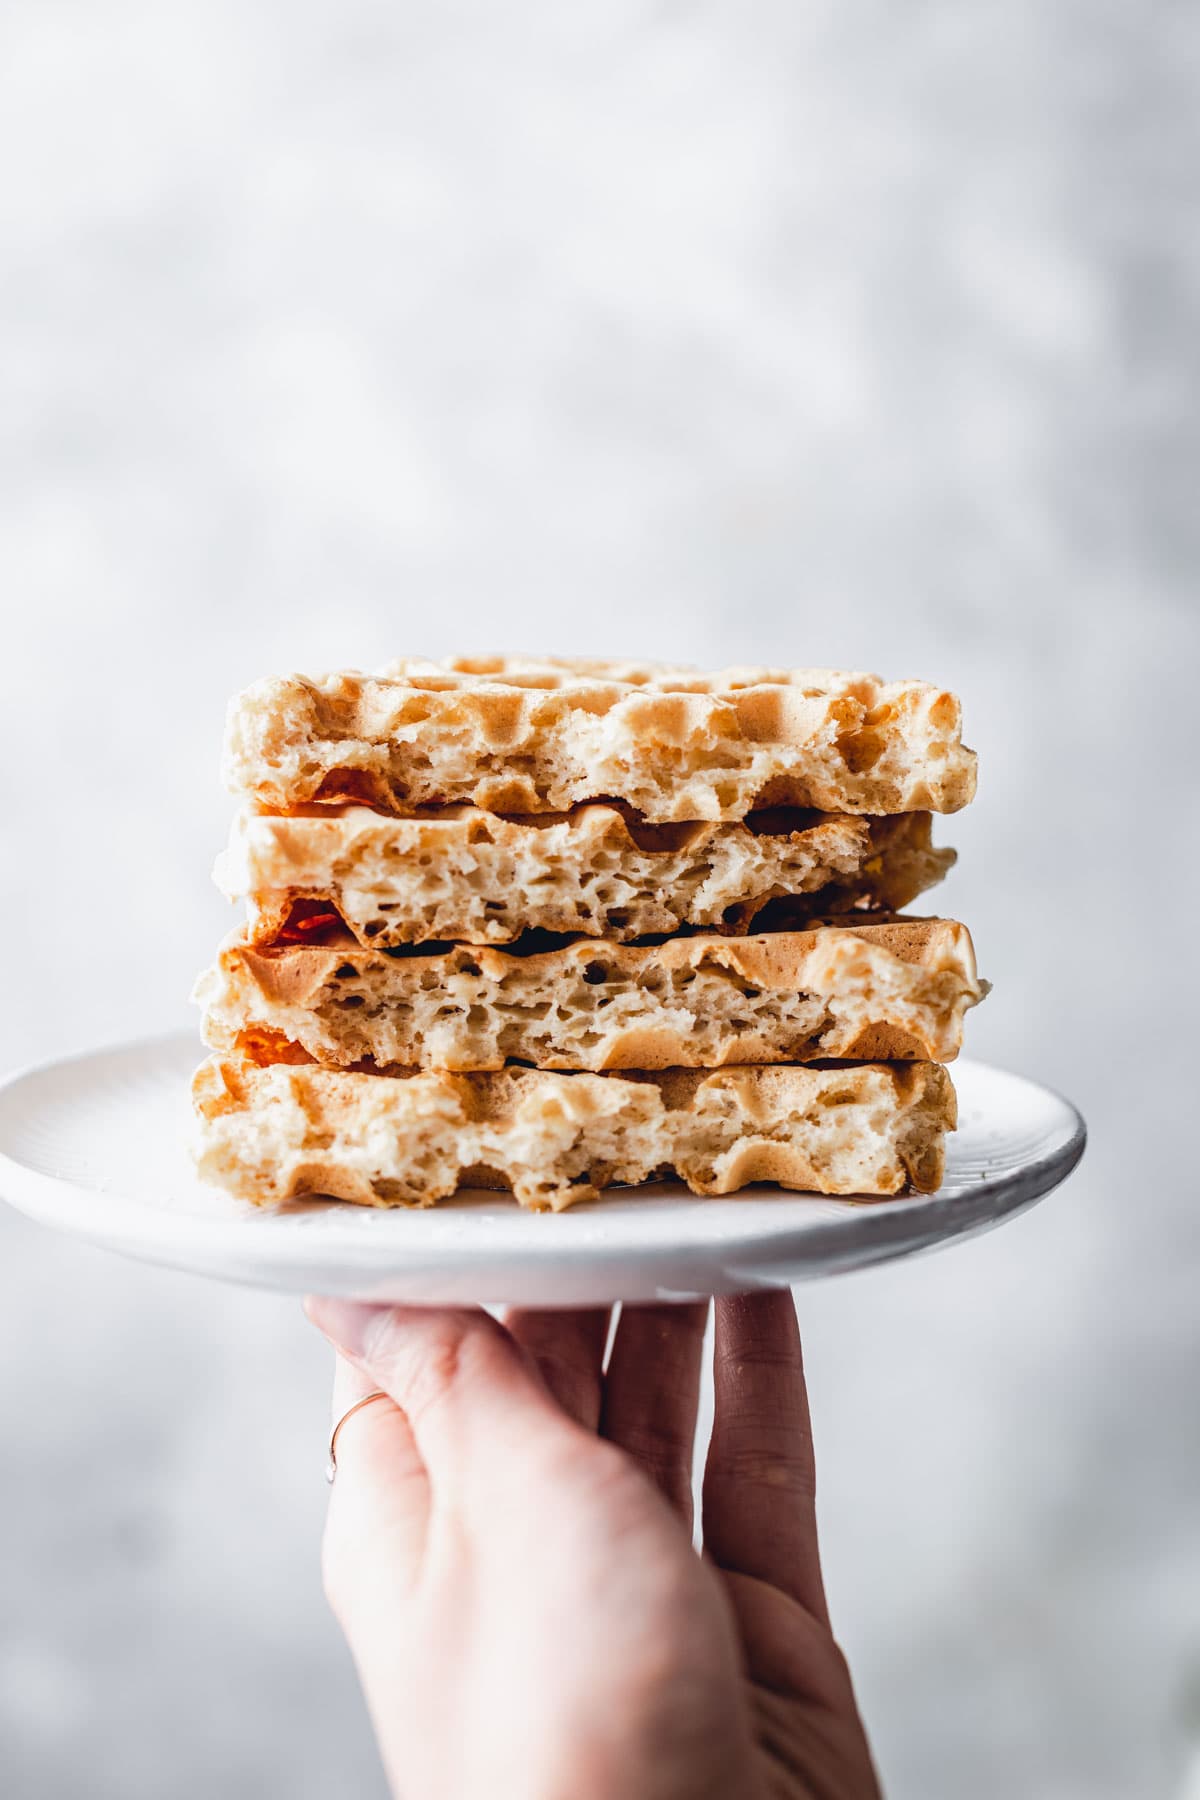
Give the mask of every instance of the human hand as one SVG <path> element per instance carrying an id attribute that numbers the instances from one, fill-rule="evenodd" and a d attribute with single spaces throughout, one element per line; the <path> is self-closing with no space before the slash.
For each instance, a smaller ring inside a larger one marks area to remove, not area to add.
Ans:
<path id="1" fill-rule="evenodd" d="M 878 1800 L 879 1792 L 847 1669 L 830 1631 L 818 1556 L 811 1436 L 794 1305 L 785 1292 L 716 1301 L 715 1418 L 703 1485 L 704 1557 L 693 1550 L 691 1473 L 706 1305 L 624 1308 L 604 1373 L 608 1312 L 511 1313 L 504 1328 L 481 1310 L 431 1311 L 312 1299 L 308 1314 L 337 1348 L 334 1418 L 376 1387 L 393 1398 L 361 1409 L 342 1431 L 324 1546 L 325 1589 L 353 1650 L 394 1794 L 408 1800 Z"/>

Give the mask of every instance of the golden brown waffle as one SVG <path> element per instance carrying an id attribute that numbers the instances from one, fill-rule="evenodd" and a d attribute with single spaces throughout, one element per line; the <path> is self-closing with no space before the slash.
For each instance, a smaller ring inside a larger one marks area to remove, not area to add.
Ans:
<path id="1" fill-rule="evenodd" d="M 899 921 L 732 938 L 699 934 L 648 946 L 579 940 L 533 955 L 460 945 L 438 954 L 365 951 L 350 938 L 329 946 L 255 947 L 240 934 L 226 941 L 216 965 L 197 988 L 208 1043 L 219 1050 L 265 1044 L 267 1060 L 298 1051 L 325 1065 L 488 1070 L 516 1059 L 548 1070 L 652 1069 L 807 1061 L 830 1057 L 952 1059 L 961 1045 L 963 1014 L 982 997 L 970 935 L 961 924 L 941 920 Z"/>
<path id="2" fill-rule="evenodd" d="M 886 1194 L 936 1188 L 942 1177 L 945 1133 L 955 1125 L 955 1094 L 944 1068 L 929 1063 L 681 1071 L 631 1078 L 509 1069 L 493 1074 L 455 1075 L 438 1072 L 398 1077 L 212 1058 L 199 1069 L 192 1089 L 200 1122 L 199 1169 L 203 1176 L 260 1205 L 318 1193 L 368 1205 L 430 1205 L 466 1185 L 508 1186 L 525 1207 L 562 1209 L 609 1186 L 673 1172 L 697 1195 L 728 1194 L 758 1180 L 830 1194 Z"/>
<path id="3" fill-rule="evenodd" d="M 381 948 L 431 940 L 505 944 L 531 929 L 625 940 L 696 926 L 743 934 L 766 904 L 786 897 L 796 918 L 846 910 L 865 902 L 895 912 L 939 880 L 954 861 L 954 852 L 932 848 L 928 812 L 873 819 L 778 810 L 742 821 L 647 826 L 612 805 L 592 804 L 565 813 L 506 819 L 468 806 L 439 809 L 417 818 L 393 818 L 356 806 L 282 817 L 243 809 L 215 873 L 223 893 L 250 902 L 250 939 L 318 942 L 342 924 L 362 946 Z"/>
<path id="4" fill-rule="evenodd" d="M 975 792 L 975 756 L 961 744 L 959 703 L 951 693 L 920 682 L 885 682 L 876 676 L 824 670 L 731 669 L 716 674 L 616 663 L 493 659 L 444 663 L 400 662 L 376 677 L 343 672 L 316 681 L 297 676 L 258 682 L 232 703 L 224 767 L 230 787 L 268 809 L 286 811 L 308 803 L 358 801 L 401 815 L 423 805 L 469 802 L 493 812 L 523 814 L 562 810 L 591 799 L 621 799 L 650 821 L 737 820 L 756 808 L 785 805 L 863 814 L 958 810 Z"/>

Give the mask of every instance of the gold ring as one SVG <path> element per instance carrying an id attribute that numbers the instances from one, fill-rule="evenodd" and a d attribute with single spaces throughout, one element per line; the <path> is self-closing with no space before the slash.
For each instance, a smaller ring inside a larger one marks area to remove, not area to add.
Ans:
<path id="1" fill-rule="evenodd" d="M 355 1401 L 340 1417 L 335 1424 L 331 1433 L 326 1470 L 326 1481 L 333 1484 L 337 1471 L 336 1448 L 338 1435 L 349 1418 L 372 1402 L 383 1399 L 390 1400 L 391 1396 L 382 1390 L 374 1390 Z"/>

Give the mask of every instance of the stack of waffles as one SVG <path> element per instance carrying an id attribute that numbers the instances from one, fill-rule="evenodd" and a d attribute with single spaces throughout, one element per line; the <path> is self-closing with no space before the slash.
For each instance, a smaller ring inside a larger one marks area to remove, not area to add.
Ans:
<path id="1" fill-rule="evenodd" d="M 697 1195 L 729 1194 L 757 1181 L 824 1193 L 886 1195 L 938 1187 L 956 1099 L 944 1065 L 959 1052 L 965 1012 L 983 996 L 968 930 L 951 920 L 898 916 L 954 859 L 931 844 L 931 812 L 954 812 L 973 797 L 976 759 L 961 743 L 958 700 L 931 685 L 819 670 L 734 669 L 717 674 L 619 663 L 497 660 L 402 661 L 377 674 L 264 680 L 232 703 L 225 775 L 243 802 L 217 881 L 249 914 L 197 988 L 211 1056 L 195 1077 L 201 1174 L 259 1204 L 316 1193 L 370 1205 L 430 1205 L 461 1187 L 507 1186 L 524 1207 L 557 1210 L 614 1186 L 672 1174 Z"/>

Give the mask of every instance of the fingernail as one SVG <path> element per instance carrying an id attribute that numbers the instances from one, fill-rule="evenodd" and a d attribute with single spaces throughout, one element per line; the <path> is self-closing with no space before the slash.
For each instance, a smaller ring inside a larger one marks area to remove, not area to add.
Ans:
<path id="1" fill-rule="evenodd" d="M 311 1296 L 304 1301 L 305 1312 L 311 1321 L 343 1355 L 353 1359 L 364 1356 L 372 1328 L 378 1319 L 389 1311 L 388 1307 L 328 1297 Z"/>

